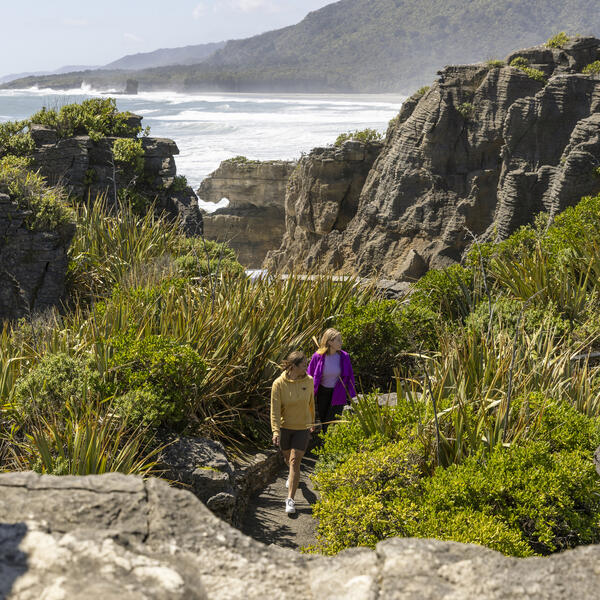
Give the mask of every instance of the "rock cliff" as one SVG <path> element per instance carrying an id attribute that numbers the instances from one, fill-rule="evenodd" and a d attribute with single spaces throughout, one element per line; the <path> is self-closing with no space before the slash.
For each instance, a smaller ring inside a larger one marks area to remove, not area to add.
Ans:
<path id="1" fill-rule="evenodd" d="M 47 180 L 50 185 L 62 184 L 72 194 L 81 198 L 94 197 L 105 192 L 110 200 L 114 201 L 115 190 L 131 185 L 134 176 L 114 162 L 112 148 L 116 138 L 106 137 L 96 141 L 85 135 L 59 139 L 55 129 L 39 125 L 31 125 L 31 134 L 36 146 L 33 155 L 34 165 Z M 195 193 L 189 186 L 179 186 L 176 181 L 176 166 L 174 157 L 179 151 L 175 142 L 169 139 L 145 137 L 141 138 L 143 151 L 143 171 L 136 179 L 135 189 L 149 198 L 156 199 L 156 210 L 182 219 L 184 230 L 191 235 L 202 232 L 202 217 L 199 210 Z M 139 125 L 142 118 L 131 114 L 130 125 Z"/>
<path id="2" fill-rule="evenodd" d="M 295 162 L 277 161 L 251 161 L 234 159 L 225 161 L 203 181 L 197 192 L 199 198 L 207 202 L 218 203 L 223 198 L 229 199 L 229 205 L 212 213 L 203 213 L 204 236 L 208 239 L 226 243 L 237 252 L 239 262 L 250 269 L 260 267 L 268 251 L 278 248 L 285 230 L 285 191 L 288 180 L 295 167 Z"/>
<path id="3" fill-rule="evenodd" d="M 335 247 L 341 235 L 355 216 L 358 208 L 360 193 L 369 172 L 382 148 L 380 143 L 363 143 L 349 140 L 339 148 L 334 146 L 314 149 L 306 156 L 302 158 L 289 180 L 285 198 L 285 233 L 280 248 L 268 254 L 265 264 L 269 269 L 282 270 L 298 269 L 310 270 L 318 266 L 324 256 L 328 256 L 328 263 L 334 270 L 343 266 L 343 257 L 330 249 Z"/>
<path id="4" fill-rule="evenodd" d="M 59 230 L 43 231 L 33 231 L 25 225 L 28 212 L 19 208 L 18 203 L 7 194 L 0 193 L 0 319 L 16 319 L 58 305 L 63 298 L 65 278 L 68 262 L 67 251 L 75 231 L 73 224 L 65 224 Z"/>
<path id="5" fill-rule="evenodd" d="M 583 36 L 560 48 L 536 47 L 513 53 L 502 63 L 445 67 L 427 93 L 409 99 L 387 133 L 385 145 L 371 169 L 358 198 L 355 214 L 347 223 L 315 233 L 317 224 L 336 211 L 336 202 L 323 203 L 318 197 L 295 193 L 291 186 L 286 201 L 286 232 L 281 247 L 267 262 L 268 266 L 282 268 L 300 257 L 301 267 L 353 271 L 365 276 L 377 272 L 394 279 L 416 279 L 430 268 L 441 268 L 459 260 L 471 241 L 471 232 L 483 239 L 503 239 L 543 210 L 553 214 L 577 202 L 582 196 L 600 191 L 597 169 L 600 162 L 600 77 L 581 73 L 585 66 L 600 59 L 600 40 Z M 320 177 L 309 176 L 320 168 L 320 157 L 311 154 L 300 163 L 299 170 L 304 176 L 295 187 L 319 188 Z M 322 180 L 329 188 L 333 183 L 329 177 Z M 509 65 L 517 58 L 517 67 Z"/>
<path id="6" fill-rule="evenodd" d="M 148 480 L 116 474 L 82 477 L 40 476 L 30 472 L 0 475 L 0 597 L 9 600 L 65 598 L 95 600 L 174 599 L 199 600 L 316 598 L 326 600 L 476 598 L 496 600 L 595 598 L 600 584 L 597 566 L 600 556 L 600 546 L 581 547 L 545 558 L 515 559 L 478 546 L 421 539 L 390 539 L 378 544 L 376 550 L 357 548 L 332 557 L 301 555 L 273 545 L 267 547 L 247 537 L 211 514 L 191 492 L 170 488 L 164 480 Z"/>

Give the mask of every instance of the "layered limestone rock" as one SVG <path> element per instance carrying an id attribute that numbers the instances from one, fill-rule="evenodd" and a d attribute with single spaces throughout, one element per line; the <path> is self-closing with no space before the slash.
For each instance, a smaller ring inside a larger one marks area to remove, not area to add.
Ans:
<path id="1" fill-rule="evenodd" d="M 164 480 L 148 480 L 116 474 L 82 477 L 39 476 L 33 473 L 0 474 L 0 597 L 9 600 L 28 600 L 34 598 L 85 598 L 89 600 L 177 599 L 196 600 L 208 598 L 218 600 L 312 598 L 326 600 L 476 598 L 495 600 L 594 598 L 600 585 L 600 546 L 581 547 L 545 558 L 511 559 L 483 547 L 434 540 L 393 538 L 378 544 L 376 550 L 353 549 L 330 558 L 298 554 L 273 545 L 267 547 L 247 537 L 212 515 L 191 492 L 170 488 Z"/>
<path id="2" fill-rule="evenodd" d="M 116 138 L 108 137 L 95 141 L 86 135 L 77 136 L 59 139 L 55 129 L 39 125 L 31 125 L 31 134 L 36 145 L 33 155 L 34 165 L 47 180 L 49 184 L 65 186 L 71 194 L 83 198 L 94 198 L 99 194 L 106 194 L 109 201 L 114 201 L 116 190 L 135 185 L 135 190 L 156 201 L 156 210 L 181 219 L 184 231 L 192 235 L 200 234 L 202 230 L 202 219 L 195 194 L 191 187 L 177 185 L 175 155 L 180 154 L 176 143 L 169 139 L 145 137 L 141 138 L 144 155 L 143 173 L 136 175 L 120 167 L 113 159 L 112 147 Z M 140 125 L 141 117 L 131 115 L 129 125 Z"/>
<path id="3" fill-rule="evenodd" d="M 224 198 L 229 199 L 229 205 L 212 213 L 203 213 L 204 235 L 207 239 L 226 243 L 237 252 L 239 262 L 250 269 L 260 267 L 268 251 L 278 248 L 285 230 L 285 191 L 288 180 L 297 163 L 284 161 L 251 161 L 234 159 L 225 161 L 203 181 L 197 191 L 198 197 L 206 202 L 218 203 Z"/>
<path id="4" fill-rule="evenodd" d="M 341 235 L 355 216 L 359 205 L 359 197 L 368 174 L 382 148 L 382 144 L 349 141 L 338 147 L 316 148 L 302 158 L 288 183 L 285 200 L 285 234 L 278 250 L 269 253 L 265 262 L 267 269 L 284 271 L 297 270 L 310 270 L 319 265 L 323 256 L 327 256 L 332 268 L 337 269 L 343 265 L 343 257 L 330 249 L 336 246 Z"/>
<path id="5" fill-rule="evenodd" d="M 600 39 L 580 37 L 562 49 L 539 47 L 512 53 L 503 66 L 475 65 L 446 67 L 428 91 L 407 101 L 395 122 L 390 126 L 384 147 L 373 166 L 360 193 L 356 214 L 345 227 L 315 236 L 311 225 L 298 226 L 298 213 L 315 224 L 330 214 L 327 206 L 315 199 L 290 195 L 283 245 L 268 266 L 289 265 L 297 255 L 303 257 L 303 267 L 352 271 L 365 276 L 376 272 L 396 280 L 414 280 L 431 268 L 441 268 L 459 260 L 475 235 L 483 239 L 504 239 L 522 225 L 530 223 L 540 210 L 555 214 L 578 201 L 582 196 L 600 192 L 600 181 L 596 170 L 600 162 L 600 77 L 581 73 L 584 66 L 600 58 Z M 544 81 L 534 74 L 508 65 L 518 56 L 526 60 L 529 68 L 541 71 Z M 296 186 L 318 186 L 318 181 L 308 175 Z"/>
<path id="6" fill-rule="evenodd" d="M 18 203 L 7 194 L 0 193 L 0 321 L 6 319 L 13 320 L 58 305 L 63 298 L 65 279 L 68 264 L 67 251 L 75 231 L 74 223 L 64 223 L 59 230 L 43 231 L 33 231 L 25 225 L 29 213 L 19 208 Z"/>

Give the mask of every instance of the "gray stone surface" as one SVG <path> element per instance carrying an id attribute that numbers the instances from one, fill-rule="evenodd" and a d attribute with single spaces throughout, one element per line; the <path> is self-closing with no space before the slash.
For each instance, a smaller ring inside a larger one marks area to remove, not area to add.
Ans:
<path id="1" fill-rule="evenodd" d="M 32 231 L 24 224 L 28 213 L 20 209 L 16 201 L 0 190 L 0 322 L 5 319 L 13 320 L 36 313 L 57 305 L 63 300 L 65 277 L 68 263 L 67 252 L 74 233 L 74 224 L 65 224 L 60 230 L 42 231 Z"/>
<path id="2" fill-rule="evenodd" d="M 578 38 L 561 50 L 542 47 L 521 50 L 509 56 L 504 67 L 492 68 L 482 64 L 445 67 L 427 93 L 409 98 L 389 128 L 384 147 L 356 193 L 352 217 L 340 227 L 331 224 L 337 205 L 330 191 L 343 186 L 349 175 L 325 170 L 320 149 L 301 161 L 298 175 L 289 186 L 286 207 L 286 232 L 280 249 L 269 254 L 268 267 L 285 269 L 291 264 L 324 270 L 335 270 L 408 281 L 423 274 L 428 268 L 442 268 L 460 260 L 472 241 L 471 232 L 483 239 L 504 239 L 542 210 L 554 214 L 578 202 L 582 196 L 600 192 L 600 180 L 594 173 L 600 161 L 600 78 L 581 74 L 582 67 L 600 58 L 600 39 Z M 530 67 L 542 71 L 549 80 L 546 84 L 507 64 L 518 55 L 528 59 Z"/>
<path id="3" fill-rule="evenodd" d="M 178 486 L 191 491 L 217 516 L 227 522 L 239 526 L 244 515 L 248 501 L 256 491 L 265 487 L 282 465 L 281 453 L 274 450 L 250 454 L 231 462 L 222 443 L 206 438 L 169 435 L 160 441 L 167 445 L 158 457 L 166 479 Z"/>
<path id="4" fill-rule="evenodd" d="M 239 261 L 245 266 L 251 268 L 260 267 L 268 251 L 278 248 L 285 230 L 285 191 L 288 180 L 297 163 L 284 161 L 251 161 L 245 162 L 225 161 L 202 182 L 197 192 L 199 198 L 207 202 L 218 203 L 223 198 L 229 199 L 229 205 L 212 213 L 203 213 L 204 234 L 207 239 L 228 243 L 237 253 Z"/>
<path id="5" fill-rule="evenodd" d="M 0 474 L 0 597 L 12 600 L 85 598 L 89 600 L 160 598 L 201 599 L 281 599 L 312 598 L 321 600 L 344 599 L 427 599 L 553 600 L 596 598 L 600 583 L 600 546 L 583 547 L 546 558 L 524 559 L 509 558 L 479 546 L 429 540 L 395 538 L 379 543 L 375 551 L 357 548 L 329 558 L 297 554 L 274 546 L 264 545 L 242 534 L 211 514 L 192 493 L 169 487 L 163 480 L 146 480 L 114 474 L 84 478 L 41 476 L 31 473 Z"/>
<path id="6" fill-rule="evenodd" d="M 285 232 L 280 246 L 267 254 L 263 265 L 271 270 L 304 272 L 312 270 L 322 264 L 325 256 L 329 270 L 339 269 L 343 264 L 343 256 L 337 252 L 337 246 L 342 234 L 355 216 L 359 202 L 359 196 L 371 167 L 381 151 L 383 144 L 348 141 L 339 148 L 334 146 L 314 149 L 300 160 L 288 183 L 285 200 Z"/>
<path id="7" fill-rule="evenodd" d="M 180 217 L 184 231 L 192 235 L 202 234 L 202 217 L 197 204 L 197 198 L 191 187 L 173 186 L 176 174 L 175 156 L 179 151 L 174 141 L 169 139 L 145 137 L 141 138 L 144 151 L 144 170 L 140 177 L 114 163 L 112 155 L 112 147 L 116 138 L 108 137 L 95 141 L 85 134 L 59 140 L 54 130 L 35 124 L 32 128 L 32 135 L 36 145 L 33 158 L 36 167 L 51 185 L 63 184 L 72 195 L 84 198 L 89 196 L 93 199 L 99 194 L 106 194 L 109 201 L 114 202 L 115 182 L 117 189 L 131 185 L 136 181 L 140 191 L 150 198 L 156 198 L 156 209 L 158 213 L 164 211 L 173 218 Z M 130 125 L 139 124 L 142 118 L 132 114 Z"/>

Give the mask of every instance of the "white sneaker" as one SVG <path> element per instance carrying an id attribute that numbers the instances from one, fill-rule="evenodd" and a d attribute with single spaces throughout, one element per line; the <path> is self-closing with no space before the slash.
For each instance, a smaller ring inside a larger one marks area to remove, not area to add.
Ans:
<path id="1" fill-rule="evenodd" d="M 285 509 L 287 514 L 293 514 L 296 512 L 294 499 L 288 498 L 286 501 Z"/>
<path id="2" fill-rule="evenodd" d="M 286 480 L 285 485 L 286 489 L 289 489 L 290 483 L 289 476 Z"/>

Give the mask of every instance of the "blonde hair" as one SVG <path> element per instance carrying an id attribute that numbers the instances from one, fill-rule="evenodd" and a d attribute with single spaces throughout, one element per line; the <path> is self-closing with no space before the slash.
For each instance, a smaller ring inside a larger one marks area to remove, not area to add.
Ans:
<path id="1" fill-rule="evenodd" d="M 341 332 L 333 328 L 329 328 L 322 335 L 317 353 L 324 354 L 328 352 L 329 348 L 329 343 L 334 339 L 339 336 L 341 336 Z"/>

